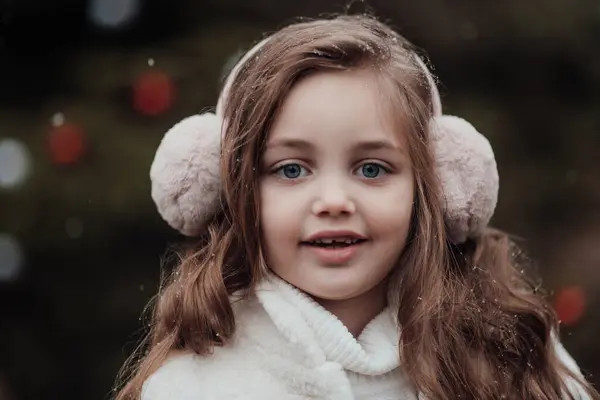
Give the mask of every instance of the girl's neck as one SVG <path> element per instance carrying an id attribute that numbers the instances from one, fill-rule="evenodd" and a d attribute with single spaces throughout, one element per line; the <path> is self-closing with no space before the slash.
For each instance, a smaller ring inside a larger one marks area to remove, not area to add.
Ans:
<path id="1" fill-rule="evenodd" d="M 342 300 L 331 300 L 314 298 L 320 305 L 337 317 L 354 337 L 358 337 L 369 322 L 372 320 L 384 310 L 387 304 L 387 285 L 385 281 L 370 290 L 356 297 Z"/>

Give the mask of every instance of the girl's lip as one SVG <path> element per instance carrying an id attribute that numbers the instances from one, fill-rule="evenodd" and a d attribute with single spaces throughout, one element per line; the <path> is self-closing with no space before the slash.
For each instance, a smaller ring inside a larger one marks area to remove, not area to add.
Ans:
<path id="1" fill-rule="evenodd" d="M 325 230 L 314 233 L 301 242 L 312 242 L 317 240 L 330 239 L 355 239 L 366 240 L 365 236 L 351 230 Z"/>
<path id="2" fill-rule="evenodd" d="M 315 246 L 306 244 L 302 246 L 309 251 L 318 259 L 321 264 L 328 265 L 340 265 L 348 263 L 353 258 L 354 258 L 364 245 L 365 241 L 359 241 L 359 242 L 349 245 L 337 247 L 331 247 Z"/>

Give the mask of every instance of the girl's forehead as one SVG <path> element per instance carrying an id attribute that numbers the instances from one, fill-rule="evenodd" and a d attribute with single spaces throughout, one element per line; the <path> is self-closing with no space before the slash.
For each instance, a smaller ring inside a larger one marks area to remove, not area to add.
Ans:
<path id="1" fill-rule="evenodd" d="M 285 148 L 310 148 L 309 144 L 325 143 L 327 139 L 336 141 L 339 146 L 350 144 L 372 149 L 377 148 L 403 148 L 403 129 L 396 119 L 403 113 L 393 112 L 386 96 L 381 89 L 381 85 L 371 72 L 362 70 L 351 71 L 329 72 L 317 73 L 303 79 L 295 85 L 285 99 L 276 116 L 267 138 L 267 149 Z"/>

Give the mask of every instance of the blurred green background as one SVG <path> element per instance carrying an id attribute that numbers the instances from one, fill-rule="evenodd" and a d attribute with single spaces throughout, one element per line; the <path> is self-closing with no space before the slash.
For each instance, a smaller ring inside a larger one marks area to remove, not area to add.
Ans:
<path id="1" fill-rule="evenodd" d="M 149 167 L 161 137 L 176 121 L 215 105 L 223 76 L 242 51 L 266 33 L 300 17 L 371 10 L 427 52 L 441 81 L 446 112 L 468 118 L 492 143 L 500 166 L 501 192 L 494 225 L 523 238 L 563 323 L 561 339 L 595 384 L 600 370 L 599 311 L 600 265 L 600 5 L 597 0 L 420 0 L 372 0 L 368 2 L 239 0 L 0 0 L 0 351 L 0 400 L 47 399 L 108 399 L 118 369 L 140 338 L 142 309 L 157 290 L 162 257 L 169 245 L 182 241 L 158 216 L 149 194 Z"/>

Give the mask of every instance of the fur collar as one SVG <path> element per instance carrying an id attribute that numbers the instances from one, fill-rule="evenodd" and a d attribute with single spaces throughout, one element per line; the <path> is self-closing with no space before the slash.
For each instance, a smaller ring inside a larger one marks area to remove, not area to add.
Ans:
<path id="1" fill-rule="evenodd" d="M 358 338 L 354 337 L 337 317 L 328 311 L 307 295 L 271 273 L 268 279 L 263 280 L 256 291 L 257 298 L 281 334 L 292 343 L 298 344 L 305 349 L 307 355 L 315 365 L 327 362 L 335 362 L 347 370 L 364 375 L 381 375 L 396 369 L 399 365 L 399 329 L 391 309 L 387 308 L 369 323 Z"/>

